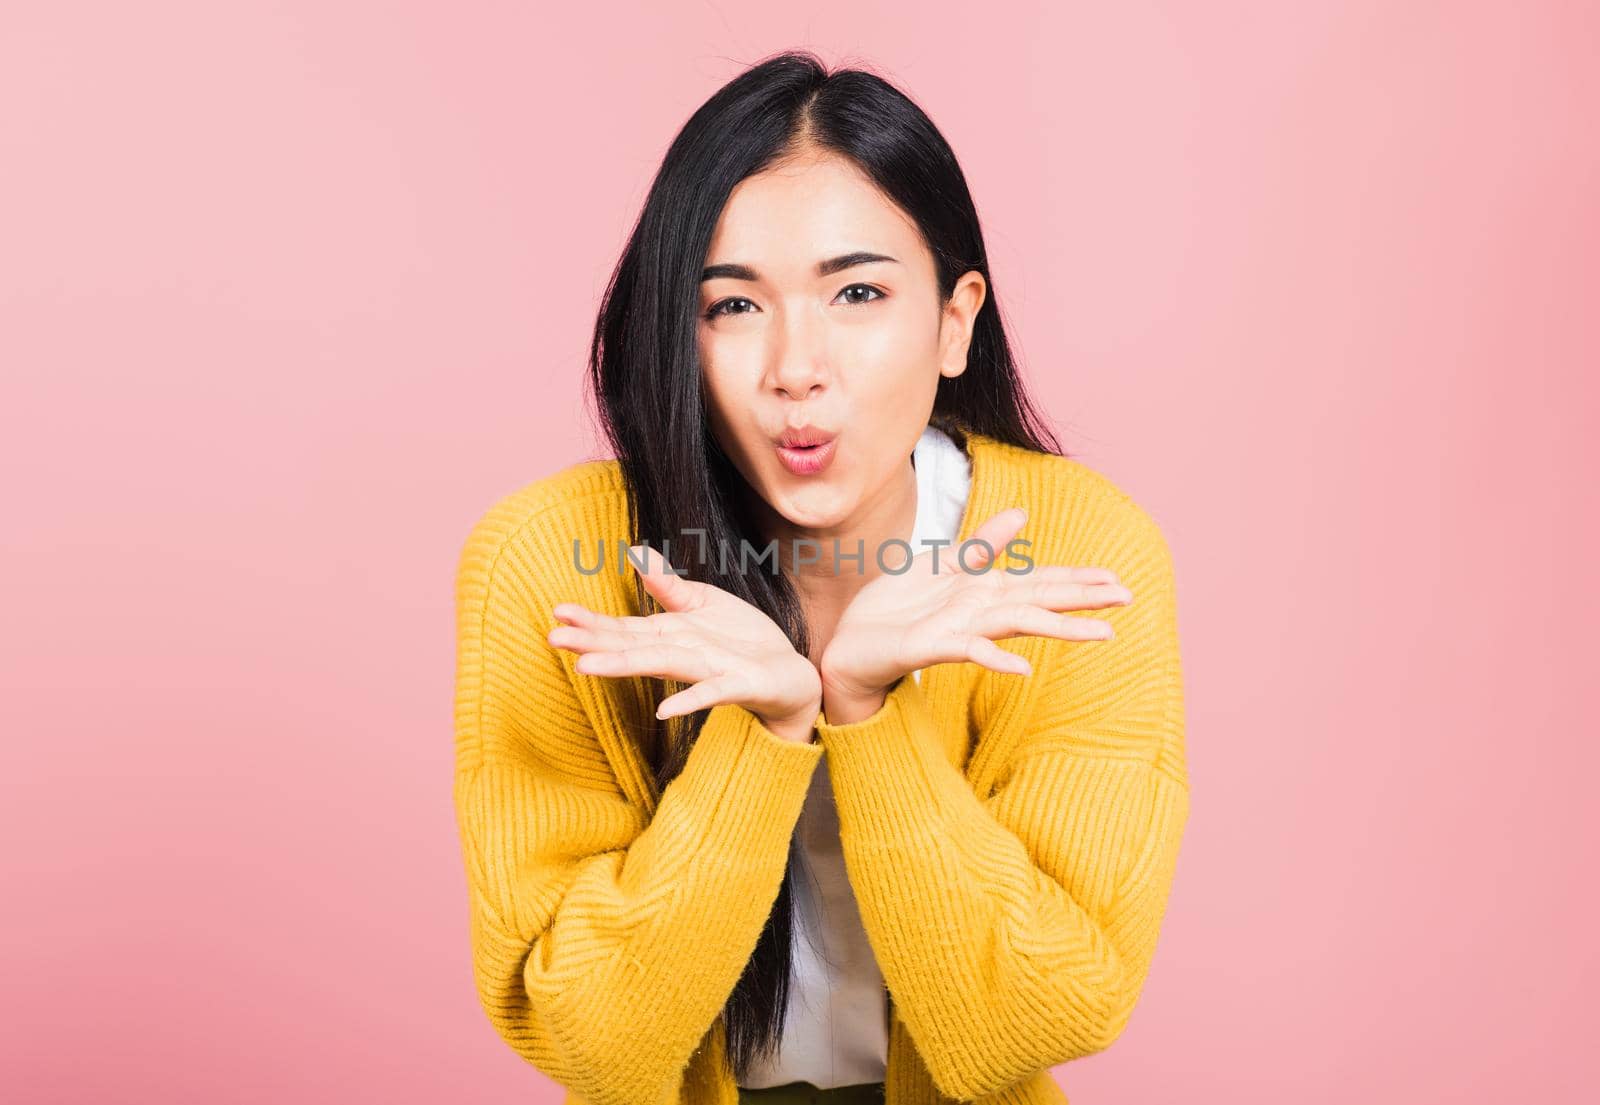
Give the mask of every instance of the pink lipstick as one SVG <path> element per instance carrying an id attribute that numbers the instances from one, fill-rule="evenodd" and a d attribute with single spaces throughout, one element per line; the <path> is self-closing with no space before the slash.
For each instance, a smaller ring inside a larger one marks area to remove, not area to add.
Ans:
<path id="1" fill-rule="evenodd" d="M 776 450 L 780 461 L 788 471 L 797 476 L 815 475 L 825 469 L 831 461 L 835 452 L 836 434 L 813 427 L 799 427 L 788 431 L 777 441 Z"/>

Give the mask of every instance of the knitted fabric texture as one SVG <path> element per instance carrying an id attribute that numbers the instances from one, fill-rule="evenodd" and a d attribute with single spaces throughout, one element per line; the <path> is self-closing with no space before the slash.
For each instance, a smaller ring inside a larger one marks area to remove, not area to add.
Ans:
<path id="1" fill-rule="evenodd" d="M 740 705 L 713 706 L 680 774 L 657 794 L 643 746 L 655 729 L 645 680 L 584 675 L 545 639 L 560 601 L 618 616 L 638 613 L 617 542 L 630 543 L 623 483 L 616 460 L 583 461 L 502 497 L 471 528 L 458 567 L 454 801 L 466 873 L 472 970 L 479 1000 L 496 1032 L 521 1057 L 566 1089 L 566 1105 L 736 1105 L 739 1091 L 727 1063 L 722 1010 L 758 941 L 782 880 L 792 835 L 817 763 L 827 755 L 849 878 L 891 1001 L 886 1105 L 919 1105 L 972 1100 L 1023 1105 L 1066 1102 L 1049 1068 L 1106 1049 L 1127 1026 L 1152 962 L 1189 811 L 1175 581 L 1169 548 L 1154 520 L 1108 478 L 1080 462 L 968 434 L 973 479 L 959 539 L 1008 506 L 1027 507 L 1027 561 L 1111 568 L 1135 596 L 1131 605 L 1083 612 L 1113 624 L 1113 640 L 1077 642 L 1029 635 L 1000 642 L 1032 663 L 1032 676 L 999 674 L 971 663 L 937 665 L 897 681 L 874 716 L 838 726 L 819 716 L 816 744 L 780 739 Z M 1001 551 L 995 569 L 1027 564 Z"/>

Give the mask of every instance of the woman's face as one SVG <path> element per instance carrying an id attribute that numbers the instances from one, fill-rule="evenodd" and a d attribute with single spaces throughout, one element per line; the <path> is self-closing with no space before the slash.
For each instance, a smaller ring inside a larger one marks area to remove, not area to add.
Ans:
<path id="1" fill-rule="evenodd" d="M 698 331 L 701 364 L 710 426 L 720 446 L 762 499 L 797 528 L 826 530 L 846 528 L 894 486 L 931 415 L 938 379 L 964 372 L 973 321 L 987 291 L 978 272 L 964 273 L 947 305 L 940 302 L 934 260 L 914 222 L 848 160 L 829 153 L 812 153 L 745 179 L 730 194 L 711 241 L 701 285 Z M 808 427 L 834 439 L 819 452 L 780 449 L 785 432 Z"/>

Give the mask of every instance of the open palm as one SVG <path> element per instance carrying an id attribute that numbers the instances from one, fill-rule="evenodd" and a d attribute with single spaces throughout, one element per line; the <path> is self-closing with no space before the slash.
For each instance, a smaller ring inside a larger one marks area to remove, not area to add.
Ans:
<path id="1" fill-rule="evenodd" d="M 1077 617 L 1060 612 L 1127 604 L 1132 597 L 1108 568 L 1041 565 L 1023 574 L 993 569 L 994 553 L 974 543 L 958 558 L 958 548 L 949 546 L 918 554 L 902 574 L 883 574 L 862 588 L 847 607 L 819 663 L 823 683 L 832 691 L 861 697 L 883 691 L 903 675 L 937 663 L 971 661 L 998 672 L 1030 674 L 1028 661 L 999 647 L 997 640 L 1026 634 L 1076 640 L 1099 640 L 1111 637 L 1111 626 L 1103 620 Z M 1012 508 L 990 517 L 974 533 L 970 540 L 986 542 L 990 550 L 1004 549 L 1027 520 L 1023 508 Z"/>
<path id="2" fill-rule="evenodd" d="M 616 617 L 597 613 L 575 603 L 558 603 L 551 611 L 563 624 L 550 630 L 549 644 L 580 654 L 574 666 L 581 673 L 606 677 L 655 676 L 693 684 L 661 701 L 656 714 L 663 719 L 724 703 L 744 705 L 775 730 L 808 730 L 820 703 L 820 677 L 808 659 L 798 654 L 784 631 L 761 610 L 720 588 L 673 574 L 659 551 L 641 545 L 635 548 L 646 563 L 642 569 L 629 558 L 648 592 L 662 604 L 662 613 Z"/>

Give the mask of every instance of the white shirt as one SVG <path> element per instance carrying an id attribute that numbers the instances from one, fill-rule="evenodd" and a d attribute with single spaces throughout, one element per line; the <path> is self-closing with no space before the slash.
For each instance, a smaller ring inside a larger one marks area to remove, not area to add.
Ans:
<path id="1" fill-rule="evenodd" d="M 802 1080 L 823 1089 L 885 1080 L 889 1029 L 886 986 L 861 921 L 842 854 L 837 813 L 825 754 L 814 774 L 795 831 L 801 859 L 795 868 L 796 930 L 787 1014 L 779 1049 L 771 1060 L 756 1063 L 740 1085 L 753 1090 Z M 970 458 L 948 435 L 930 424 L 917 442 L 912 458 L 917 482 L 917 506 L 910 544 L 913 556 L 925 552 L 924 539 L 955 540 L 970 490 Z"/>

